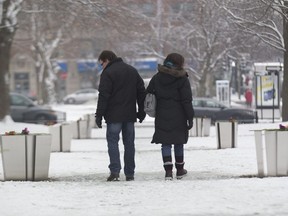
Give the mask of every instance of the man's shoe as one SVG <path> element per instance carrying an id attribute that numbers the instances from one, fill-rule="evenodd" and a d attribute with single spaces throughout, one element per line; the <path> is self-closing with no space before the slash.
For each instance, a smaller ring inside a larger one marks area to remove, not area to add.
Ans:
<path id="1" fill-rule="evenodd" d="M 119 181 L 119 174 L 117 173 L 111 173 L 109 177 L 108 176 L 107 181 Z"/>
<path id="2" fill-rule="evenodd" d="M 134 181 L 134 176 L 126 176 L 126 181 Z"/>
<path id="3" fill-rule="evenodd" d="M 183 177 L 187 175 L 187 170 L 185 169 L 180 169 L 182 170 L 177 170 L 176 174 L 176 178 L 178 179 L 182 179 Z"/>

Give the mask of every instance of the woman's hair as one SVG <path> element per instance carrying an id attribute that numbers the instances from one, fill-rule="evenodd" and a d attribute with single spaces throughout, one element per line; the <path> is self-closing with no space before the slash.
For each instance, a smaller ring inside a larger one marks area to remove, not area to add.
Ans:
<path id="1" fill-rule="evenodd" d="M 104 52 L 103 50 L 99 56 L 98 61 L 100 60 L 103 61 L 109 60 L 107 61 L 112 61 L 117 58 L 116 54 L 113 52 L 108 50 L 104 50 Z"/>
<path id="2" fill-rule="evenodd" d="M 166 58 L 164 61 L 163 65 L 169 68 L 179 69 L 183 69 L 184 63 L 184 57 L 181 55 L 177 53 L 170 53 Z"/>

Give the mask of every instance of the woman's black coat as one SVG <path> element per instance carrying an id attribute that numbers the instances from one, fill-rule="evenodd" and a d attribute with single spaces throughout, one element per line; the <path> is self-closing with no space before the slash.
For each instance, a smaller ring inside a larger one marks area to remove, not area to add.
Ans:
<path id="1" fill-rule="evenodd" d="M 152 139 L 151 143 L 172 144 L 184 144 L 188 142 L 188 138 L 187 120 L 193 120 L 194 114 L 194 110 L 192 104 L 192 93 L 190 84 L 188 79 L 187 74 L 184 70 L 174 70 L 161 65 L 159 65 L 157 74 L 153 76 L 146 90 L 149 93 L 155 93 L 157 100 L 156 114 L 155 121 L 155 132 Z"/>

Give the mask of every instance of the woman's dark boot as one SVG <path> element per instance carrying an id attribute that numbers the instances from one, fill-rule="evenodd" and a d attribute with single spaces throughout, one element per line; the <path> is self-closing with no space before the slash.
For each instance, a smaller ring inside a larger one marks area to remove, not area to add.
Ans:
<path id="1" fill-rule="evenodd" d="M 175 164 L 176 170 L 177 168 L 176 177 L 177 179 L 181 179 L 185 176 L 187 175 L 187 171 L 188 170 L 184 169 L 184 164 L 186 163 L 182 160 L 184 160 L 184 157 L 182 156 L 176 156 L 175 159 L 176 160 Z"/>
<path id="2" fill-rule="evenodd" d="M 173 178 L 173 173 L 172 171 L 173 167 L 173 163 L 171 162 L 166 162 L 165 164 L 164 162 L 165 176 L 165 180 L 172 180 Z"/>
<path id="3" fill-rule="evenodd" d="M 185 164 L 184 162 L 180 163 L 177 163 L 176 161 L 175 166 L 177 170 L 176 175 L 177 180 L 178 179 L 181 179 L 185 176 L 187 175 L 187 171 L 188 170 L 184 169 L 184 164 Z"/>
<path id="4" fill-rule="evenodd" d="M 163 166 L 165 170 L 165 180 L 172 180 L 173 178 L 173 171 L 172 173 L 173 168 L 172 157 L 170 156 L 165 156 L 164 158 L 163 156 L 163 161 L 164 165 Z"/>

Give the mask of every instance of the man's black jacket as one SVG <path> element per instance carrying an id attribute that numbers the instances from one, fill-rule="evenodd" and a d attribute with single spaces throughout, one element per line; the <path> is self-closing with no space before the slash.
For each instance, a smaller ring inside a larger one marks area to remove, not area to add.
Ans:
<path id="1" fill-rule="evenodd" d="M 99 92 L 97 108 L 96 113 L 97 116 L 104 116 L 106 123 L 129 122 L 136 122 L 137 118 L 137 111 L 136 102 L 138 106 L 138 112 L 145 117 L 144 106 L 145 93 L 145 89 L 143 80 L 140 76 L 135 68 L 123 62 L 122 58 L 117 58 L 107 64 L 101 75 L 99 87 Z"/>

